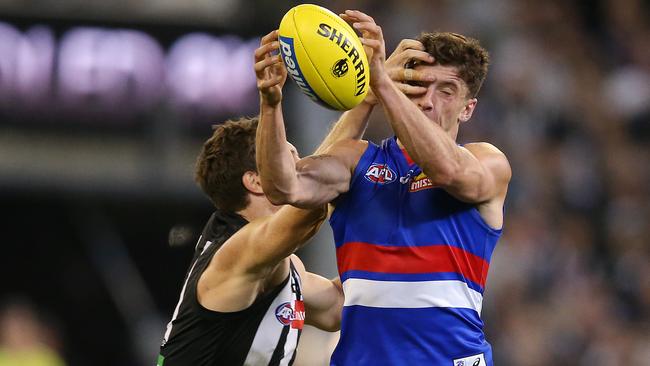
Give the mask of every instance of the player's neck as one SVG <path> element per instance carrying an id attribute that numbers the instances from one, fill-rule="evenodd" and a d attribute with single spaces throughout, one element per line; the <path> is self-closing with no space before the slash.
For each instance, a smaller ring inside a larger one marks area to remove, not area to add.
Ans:
<path id="1" fill-rule="evenodd" d="M 249 195 L 249 203 L 244 209 L 237 212 L 240 216 L 245 218 L 249 222 L 262 217 L 268 216 L 272 214 L 277 211 L 278 207 L 271 204 L 265 196 Z"/>

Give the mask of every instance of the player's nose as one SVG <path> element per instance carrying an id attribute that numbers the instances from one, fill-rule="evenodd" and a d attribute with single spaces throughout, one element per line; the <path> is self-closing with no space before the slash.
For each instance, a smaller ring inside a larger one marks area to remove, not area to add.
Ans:
<path id="1" fill-rule="evenodd" d="M 422 111 L 427 112 L 433 110 L 434 104 L 434 100 L 432 99 L 436 96 L 433 92 L 433 88 L 428 88 L 426 93 L 421 95 L 416 99 L 416 103 L 417 105 Z"/>

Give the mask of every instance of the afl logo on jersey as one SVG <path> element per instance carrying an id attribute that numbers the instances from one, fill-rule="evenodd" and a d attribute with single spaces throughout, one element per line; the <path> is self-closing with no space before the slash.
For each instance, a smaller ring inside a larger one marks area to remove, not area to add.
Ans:
<path id="1" fill-rule="evenodd" d="M 276 317 L 281 324 L 286 326 L 290 324 L 293 318 L 293 310 L 289 302 L 285 302 L 276 308 Z"/>
<path id="2" fill-rule="evenodd" d="M 381 184 L 388 184 L 394 182 L 396 179 L 396 173 L 386 164 L 373 163 L 369 167 L 365 175 L 366 179 L 371 182 Z"/>

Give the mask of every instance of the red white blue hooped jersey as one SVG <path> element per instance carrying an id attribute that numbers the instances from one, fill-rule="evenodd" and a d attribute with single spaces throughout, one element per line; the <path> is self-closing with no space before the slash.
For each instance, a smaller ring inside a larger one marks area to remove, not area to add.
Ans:
<path id="1" fill-rule="evenodd" d="M 435 187 L 416 164 L 402 152 L 394 137 L 383 141 L 382 146 L 369 143 L 354 172 L 349 192 L 339 198 L 330 220 L 334 232 L 338 267 L 345 295 L 340 339 L 331 360 L 331 365 L 380 365 L 493 366 L 490 344 L 485 340 L 480 313 L 491 255 L 502 232 L 489 227 L 480 216 L 475 206 L 459 201 L 440 188 Z"/>

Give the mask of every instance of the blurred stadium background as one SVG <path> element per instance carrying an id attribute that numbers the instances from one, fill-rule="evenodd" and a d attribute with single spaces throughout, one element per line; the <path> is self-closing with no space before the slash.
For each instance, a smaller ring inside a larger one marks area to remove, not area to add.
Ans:
<path id="1" fill-rule="evenodd" d="M 275 28 L 293 1 L 183 0 L 0 0 L 0 206 L 2 210 L 0 269 L 0 365 L 153 365 L 166 322 L 173 311 L 198 232 L 213 209 L 192 181 L 193 161 L 212 124 L 243 114 L 255 115 L 258 102 L 252 69 L 252 52 L 262 35 Z M 354 7 L 373 15 L 385 32 L 389 53 L 401 39 L 428 30 L 456 31 L 479 38 L 491 53 L 493 63 L 473 120 L 461 130 L 461 141 L 484 140 L 494 143 L 509 155 L 514 174 L 507 203 L 504 235 L 493 257 L 483 314 L 487 335 L 494 347 L 497 366 L 575 365 L 650 365 L 650 2 L 642 0 L 602 0 L 360 1 L 315 1 L 337 12 Z M 305 156 L 313 150 L 338 114 L 315 105 L 288 83 L 285 108 L 290 138 Z M 309 269 L 332 277 L 336 275 L 330 230 L 326 227 L 301 254 Z M 332 348 L 335 336 L 308 330 L 297 365 L 325 365 L 324 342 Z M 379 109 L 374 114 L 366 137 L 377 142 L 391 133 Z"/>

